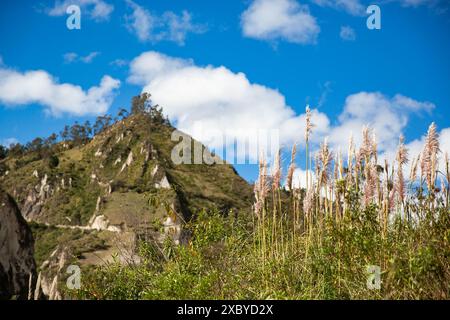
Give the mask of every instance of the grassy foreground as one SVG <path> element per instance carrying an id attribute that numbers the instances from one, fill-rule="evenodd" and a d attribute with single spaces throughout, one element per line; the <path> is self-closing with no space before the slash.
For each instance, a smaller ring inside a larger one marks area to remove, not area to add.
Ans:
<path id="1" fill-rule="evenodd" d="M 302 235 L 295 238 L 284 237 L 284 248 L 279 254 L 270 248 L 261 251 L 259 240 L 261 233 L 248 231 L 244 220 L 213 216 L 201 215 L 194 226 L 195 236 L 188 246 L 173 246 L 168 243 L 160 250 L 154 245 L 143 243 L 141 253 L 145 259 L 143 264 L 125 266 L 118 264 L 110 264 L 82 275 L 82 288 L 74 294 L 77 298 L 88 299 L 386 299 L 449 299 L 449 277 L 448 214 L 432 224 L 425 223 L 415 226 L 397 221 L 383 239 L 371 208 L 349 218 L 345 224 L 337 225 L 332 220 L 324 220 L 323 228 L 315 230 L 309 235 Z M 367 265 L 379 265 L 381 269 L 381 290 L 368 289 L 367 284 L 368 275 L 366 271 Z"/>
<path id="2" fill-rule="evenodd" d="M 280 188 L 281 171 L 279 156 L 276 160 L 271 176 L 267 176 L 267 166 L 263 158 L 260 162 L 260 174 L 255 186 L 254 214 L 250 216 L 223 215 L 202 212 L 185 227 L 193 234 L 187 245 L 175 246 L 168 240 L 163 245 L 150 241 L 142 241 L 140 249 L 141 264 L 124 265 L 114 263 L 83 272 L 81 290 L 66 293 L 72 297 L 84 299 L 450 299 L 450 269 L 449 160 L 445 154 L 444 168 L 438 169 L 439 146 L 434 123 L 429 129 L 423 151 L 418 159 L 413 160 L 409 180 L 404 178 L 404 167 L 408 161 L 408 153 L 401 137 L 395 163 L 379 165 L 377 159 L 376 141 L 368 129 L 364 129 L 362 146 L 357 151 L 351 140 L 345 166 L 340 155 L 333 156 L 325 140 L 315 159 L 315 174 L 309 173 L 305 189 L 294 188 L 292 181 L 296 151 L 294 146 L 291 164 L 287 176 L 287 188 Z M 378 289 L 369 285 L 369 268 L 379 268 L 381 284 Z M 308 122 L 306 133 L 306 164 L 312 163 L 307 146 L 312 125 Z M 439 174 L 442 187 L 436 187 Z"/>

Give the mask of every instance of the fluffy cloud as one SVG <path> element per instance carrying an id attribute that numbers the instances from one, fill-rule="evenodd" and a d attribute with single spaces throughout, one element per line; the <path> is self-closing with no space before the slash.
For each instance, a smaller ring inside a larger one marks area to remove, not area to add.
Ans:
<path id="1" fill-rule="evenodd" d="M 361 135 L 361 128 L 365 125 L 371 126 L 376 134 L 380 150 L 385 150 L 395 148 L 398 138 L 405 128 L 408 122 L 409 117 L 412 113 L 423 112 L 429 112 L 436 106 L 429 102 L 420 102 L 405 96 L 398 94 L 391 98 L 377 92 L 362 92 L 347 96 L 343 111 L 338 118 L 338 123 L 330 129 L 330 143 L 336 147 L 347 147 L 349 137 L 352 133 L 356 143 L 360 143 Z"/>
<path id="2" fill-rule="evenodd" d="M 123 59 L 116 59 L 112 61 L 111 60 L 110 65 L 117 67 L 122 67 L 127 65 L 128 63 L 128 61 Z"/>
<path id="3" fill-rule="evenodd" d="M 242 28 L 244 36 L 257 39 L 274 41 L 279 40 L 285 40 L 289 42 L 303 44 L 315 43 L 320 30 L 315 18 L 309 12 L 307 5 L 301 5 L 294 0 L 254 0 L 246 11 L 242 14 L 241 19 Z"/>
<path id="4" fill-rule="evenodd" d="M 99 53 L 101 52 L 92 52 L 85 56 L 79 56 L 77 53 L 71 52 L 63 54 L 63 58 L 65 63 L 72 63 L 78 61 L 85 63 L 91 63 L 94 59 L 96 57 L 101 54 Z"/>
<path id="5" fill-rule="evenodd" d="M 126 16 L 127 24 L 127 28 L 138 37 L 139 40 L 143 42 L 156 42 L 165 40 L 175 42 L 180 45 L 184 44 L 186 37 L 188 33 L 201 33 L 205 32 L 205 27 L 192 22 L 192 18 L 189 12 L 183 11 L 181 15 L 178 15 L 170 11 L 166 11 L 160 16 L 155 15 L 148 10 L 141 6 L 131 0 L 127 0 L 128 6 L 132 9 L 132 13 Z"/>
<path id="6" fill-rule="evenodd" d="M 222 141 L 206 140 L 204 136 L 198 135 L 199 127 L 205 132 L 214 132 L 218 130 L 235 136 L 239 142 L 243 143 L 251 133 L 260 130 L 278 129 L 281 146 L 289 147 L 294 142 L 298 142 L 300 148 L 304 147 L 303 135 L 306 115 L 297 113 L 287 104 L 283 95 L 276 90 L 250 81 L 245 74 L 233 72 L 223 66 L 197 66 L 193 61 L 171 57 L 155 52 L 145 52 L 130 62 L 130 74 L 128 81 L 143 87 L 143 91 L 151 93 L 154 101 L 163 107 L 165 112 L 178 128 L 213 148 L 220 148 Z M 418 101 L 400 94 L 390 97 L 377 92 L 360 92 L 348 96 L 336 122 L 332 123 L 327 115 L 315 109 L 312 110 L 312 121 L 315 125 L 311 139 L 311 145 L 313 152 L 322 140 L 328 136 L 330 145 L 335 151 L 339 148 L 343 151 L 347 150 L 349 137 L 352 133 L 356 144 L 360 145 L 362 128 L 366 125 L 372 127 L 377 136 L 379 151 L 387 153 L 396 149 L 399 137 L 407 126 L 409 118 L 414 114 L 431 112 L 435 106 L 430 102 Z"/>
<path id="7" fill-rule="evenodd" d="M 80 57 L 80 60 L 85 63 L 91 63 L 95 57 L 96 57 L 101 53 L 97 52 L 92 52 L 90 53 L 86 56 Z"/>
<path id="8" fill-rule="evenodd" d="M 63 1 L 56 1 L 53 7 L 45 9 L 45 11 L 48 15 L 53 16 L 61 16 L 66 15 L 66 11 L 68 6 L 73 5 L 79 5 L 82 14 L 85 14 L 92 19 L 96 21 L 104 21 L 109 19 L 110 15 L 114 9 L 114 6 L 102 0 L 65 0 Z"/>
<path id="9" fill-rule="evenodd" d="M 342 26 L 340 30 L 340 37 L 344 40 L 348 41 L 352 41 L 356 40 L 356 34 L 354 29 L 348 26 Z"/>
<path id="10" fill-rule="evenodd" d="M 287 105 L 284 96 L 277 91 L 259 84 L 251 83 L 243 73 L 234 73 L 225 67 L 197 66 L 190 60 L 174 58 L 155 52 L 146 52 L 134 59 L 130 65 L 130 82 L 144 87 L 143 91 L 150 92 L 154 101 L 163 107 L 165 112 L 169 117 L 182 130 L 201 140 L 196 134 L 199 125 L 204 132 L 212 132 L 218 130 L 231 134 L 242 141 L 250 134 L 262 130 L 280 129 L 280 138 L 282 143 L 291 143 L 299 138 L 302 134 L 304 126 L 304 115 L 297 115 L 292 108 Z M 317 132 L 325 132 L 330 122 L 326 116 L 314 109 L 312 118 L 317 125 Z M 213 147 L 220 147 L 211 142 Z"/>
<path id="11" fill-rule="evenodd" d="M 113 100 L 114 92 L 120 85 L 120 81 L 113 78 L 107 75 L 102 78 L 99 86 L 94 86 L 85 91 L 79 86 L 71 84 L 65 83 L 60 84 L 56 79 L 46 72 L 41 70 L 21 72 L 5 68 L 0 68 L 0 103 L 8 105 L 21 105 L 35 103 L 45 106 L 49 112 L 55 115 L 63 113 L 68 113 L 76 115 L 95 114 L 101 114 L 107 111 Z"/>
<path id="12" fill-rule="evenodd" d="M 352 15 L 358 16 L 362 16 L 365 15 L 365 11 L 366 7 L 358 0 L 312 0 L 314 3 L 322 7 L 328 7 L 344 11 Z"/>

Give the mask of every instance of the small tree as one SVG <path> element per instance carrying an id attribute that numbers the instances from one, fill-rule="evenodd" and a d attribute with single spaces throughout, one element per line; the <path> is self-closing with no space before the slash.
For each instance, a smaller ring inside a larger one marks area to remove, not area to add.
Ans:
<path id="1" fill-rule="evenodd" d="M 151 95 L 145 92 L 140 95 L 136 96 L 135 95 L 132 99 L 131 113 L 134 114 L 140 114 L 148 112 L 149 109 L 151 105 L 151 101 L 150 99 Z"/>
<path id="2" fill-rule="evenodd" d="M 69 139 L 70 135 L 70 127 L 67 125 L 65 125 L 64 129 L 60 133 L 61 138 L 63 141 L 67 141 Z"/>
<path id="3" fill-rule="evenodd" d="M 93 131 L 94 135 L 96 135 L 102 132 L 108 127 L 110 126 L 111 122 L 112 119 L 110 115 L 105 115 L 101 116 L 96 117 L 96 121 L 93 127 Z"/>
<path id="4" fill-rule="evenodd" d="M 50 147 L 54 145 L 56 143 L 58 136 L 57 134 L 53 133 L 49 136 L 49 137 L 45 139 L 44 144 L 46 147 Z"/>
<path id="5" fill-rule="evenodd" d="M 87 120 L 84 124 L 84 130 L 88 138 L 89 137 L 90 137 L 93 131 L 92 127 L 89 120 Z"/>
<path id="6" fill-rule="evenodd" d="M 42 138 L 38 137 L 31 141 L 32 142 L 27 143 L 26 148 L 28 151 L 35 152 L 41 152 L 44 145 L 44 141 Z"/>
<path id="7" fill-rule="evenodd" d="M 118 112 L 117 116 L 120 118 L 121 118 L 121 120 L 125 119 L 129 114 L 129 113 L 125 108 L 121 108 Z"/>
<path id="8" fill-rule="evenodd" d="M 81 125 L 77 122 L 76 121 L 74 125 L 70 127 L 70 133 L 71 139 L 74 143 L 75 145 L 79 145 L 85 143 L 89 140 L 89 136 L 84 125 Z"/>
<path id="9" fill-rule="evenodd" d="M 10 145 L 8 154 L 13 157 L 17 157 L 23 155 L 24 151 L 25 151 L 23 146 L 19 143 L 15 143 L 17 144 L 12 144 Z"/>
<path id="10" fill-rule="evenodd" d="M 0 160 L 1 160 L 7 157 L 8 153 L 8 152 L 7 148 L 2 145 L 0 145 Z"/>
<path id="11" fill-rule="evenodd" d="M 47 158 L 45 160 L 47 164 L 50 169 L 56 168 L 59 164 L 59 159 L 54 153 Z"/>

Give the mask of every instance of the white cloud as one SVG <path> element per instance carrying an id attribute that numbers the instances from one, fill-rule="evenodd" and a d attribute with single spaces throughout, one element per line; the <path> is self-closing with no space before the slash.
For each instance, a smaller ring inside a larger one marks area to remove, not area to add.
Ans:
<path id="1" fill-rule="evenodd" d="M 15 138 L 5 138 L 7 139 L 0 140 L 0 145 L 3 145 L 5 147 L 10 147 L 10 145 L 18 143 L 18 140 Z"/>
<path id="2" fill-rule="evenodd" d="M 338 123 L 331 129 L 329 142 L 336 147 L 347 148 L 349 136 L 353 134 L 356 143 L 359 143 L 361 138 L 361 130 L 364 125 L 369 125 L 374 131 L 377 137 L 379 149 L 383 150 L 395 148 L 398 142 L 398 138 L 405 128 L 408 122 L 409 116 L 413 113 L 425 111 L 429 112 L 436 106 L 429 102 L 420 102 L 399 94 L 391 98 L 377 92 L 361 92 L 347 96 L 343 111 L 338 118 Z"/>
<path id="3" fill-rule="evenodd" d="M 308 169 L 308 171 L 304 170 L 300 168 L 296 168 L 293 175 L 292 182 L 294 189 L 301 188 L 306 188 L 307 176 L 307 172 L 308 174 L 308 178 L 310 182 L 312 181 L 314 182 L 316 178 L 315 177 L 314 171 Z"/>
<path id="4" fill-rule="evenodd" d="M 95 57 L 96 57 L 101 53 L 99 52 L 93 52 L 89 53 L 87 56 L 81 57 L 80 56 L 80 60 L 85 63 L 91 63 Z"/>
<path id="5" fill-rule="evenodd" d="M 287 104 L 283 95 L 276 90 L 250 81 L 244 73 L 235 73 L 223 66 L 197 66 L 193 61 L 171 57 L 155 52 L 145 52 L 130 62 L 130 74 L 128 81 L 143 87 L 143 91 L 151 93 L 153 101 L 163 107 L 165 112 L 178 128 L 211 147 L 220 147 L 217 141 L 206 141 L 197 135 L 196 127 L 200 124 L 203 130 L 213 132 L 218 130 L 234 134 L 241 144 L 250 132 L 257 130 L 279 129 L 281 146 L 289 147 L 294 142 L 298 142 L 300 148 L 304 148 L 305 113 L 298 114 Z M 332 124 L 327 115 L 315 109 L 312 110 L 312 121 L 315 125 L 311 139 L 311 149 L 314 151 L 322 140 L 328 135 L 330 145 L 336 152 L 339 147 L 344 153 L 348 146 L 348 139 L 353 133 L 355 144 L 360 145 L 362 127 L 368 125 L 372 127 L 377 136 L 379 152 L 385 152 L 396 149 L 399 137 L 405 129 L 412 114 L 431 112 L 435 105 L 431 103 L 418 101 L 400 94 L 390 97 L 377 92 L 360 92 L 348 96 L 337 121 Z"/>
<path id="6" fill-rule="evenodd" d="M 358 16 L 362 16 L 366 14 L 365 13 L 366 7 L 358 0 L 313 0 L 311 1 L 322 7 L 328 7 L 344 11 L 352 15 Z"/>
<path id="7" fill-rule="evenodd" d="M 65 63 L 70 63 L 77 62 L 77 61 L 89 64 L 90 63 L 94 60 L 94 58 L 101 54 L 99 53 L 101 52 L 92 52 L 85 56 L 79 56 L 77 53 L 71 52 L 63 54 L 63 58 Z"/>
<path id="8" fill-rule="evenodd" d="M 184 45 L 186 37 L 188 33 L 202 33 L 206 31 L 205 27 L 192 22 L 192 18 L 190 13 L 184 10 L 180 16 L 170 11 L 166 11 L 160 16 L 158 16 L 131 0 L 127 0 L 128 6 L 132 9 L 132 13 L 126 16 L 127 24 L 127 28 L 138 37 L 139 40 L 143 42 L 156 42 L 165 40 L 175 42 L 180 45 Z"/>
<path id="9" fill-rule="evenodd" d="M 327 81 L 323 84 L 324 85 L 320 84 L 320 88 L 322 92 L 318 100 L 317 107 L 319 108 L 323 106 L 326 103 L 328 95 L 332 92 L 332 83 L 331 81 Z"/>
<path id="10" fill-rule="evenodd" d="M 154 18 L 149 11 L 138 5 L 132 1 L 127 1 L 128 5 L 132 8 L 133 11 L 131 15 L 126 16 L 127 22 L 128 20 L 127 26 L 130 30 L 134 32 L 140 41 L 147 41 L 150 39 L 152 30 L 155 23 Z"/>
<path id="11" fill-rule="evenodd" d="M 134 59 L 130 65 L 131 73 L 128 82 L 144 86 L 143 91 L 150 92 L 153 100 L 164 108 L 164 112 L 176 123 L 177 127 L 199 139 L 195 134 L 197 126 L 201 124 L 203 131 L 212 132 L 219 130 L 230 133 L 236 136 L 240 142 L 244 141 L 248 134 L 260 130 L 280 129 L 281 143 L 291 143 L 302 137 L 305 120 L 304 115 L 297 115 L 292 108 L 287 105 L 284 96 L 276 90 L 255 83 L 251 83 L 244 73 L 235 73 L 223 66 L 218 67 L 208 66 L 197 66 L 190 60 L 174 58 L 155 52 L 146 52 Z M 313 110 L 313 119 L 317 125 L 317 132 L 326 132 L 329 124 L 328 118 L 317 110 Z"/>
<path id="12" fill-rule="evenodd" d="M 431 10 L 434 14 L 440 15 L 444 14 L 448 12 L 450 8 L 450 1 L 448 0 L 392 0 L 398 3 L 403 7 L 408 8 L 412 8 L 414 9 L 422 7 L 426 7 Z"/>
<path id="13" fill-rule="evenodd" d="M 118 67 L 122 67 L 127 65 L 128 63 L 128 61 L 123 59 L 116 59 L 112 61 L 111 60 L 110 65 L 112 65 Z"/>
<path id="14" fill-rule="evenodd" d="M 95 114 L 101 114 L 107 111 L 113 100 L 115 91 L 120 85 L 120 81 L 113 78 L 107 75 L 102 78 L 99 86 L 94 86 L 85 91 L 80 86 L 67 83 L 59 83 L 53 76 L 42 70 L 21 72 L 5 68 L 0 68 L 0 103 L 13 106 L 36 103 L 45 106 L 50 113 L 57 115 L 64 113 L 68 113 L 76 115 Z"/>
<path id="15" fill-rule="evenodd" d="M 340 33 L 340 37 L 344 40 L 348 41 L 352 41 L 356 40 L 356 33 L 354 29 L 348 26 L 341 26 Z"/>
<path id="16" fill-rule="evenodd" d="M 406 7 L 418 7 L 422 5 L 435 5 L 441 1 L 437 0 L 397 0 L 400 4 Z"/>
<path id="17" fill-rule="evenodd" d="M 300 5 L 296 0 L 254 0 L 246 11 L 241 15 L 241 22 L 244 36 L 257 39 L 270 41 L 283 40 L 294 43 L 305 44 L 315 43 L 320 30 L 315 18 L 309 12 L 307 5 Z"/>
<path id="18" fill-rule="evenodd" d="M 68 52 L 70 53 L 65 53 L 63 56 L 64 62 L 67 63 L 71 63 L 75 61 L 78 57 L 78 55 L 77 54 L 73 52 Z"/>
<path id="19" fill-rule="evenodd" d="M 66 15 L 66 11 L 68 6 L 73 5 L 77 5 L 80 7 L 82 15 L 85 14 L 92 19 L 96 21 L 103 21 L 108 20 L 111 14 L 114 9 L 114 6 L 102 0 L 66 0 L 62 1 L 56 1 L 53 7 L 45 9 L 45 11 L 48 15 L 53 16 L 61 16 Z"/>

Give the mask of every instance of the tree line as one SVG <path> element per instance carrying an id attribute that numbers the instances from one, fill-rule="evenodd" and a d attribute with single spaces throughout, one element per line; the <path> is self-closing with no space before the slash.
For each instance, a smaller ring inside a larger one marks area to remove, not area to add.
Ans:
<path id="1" fill-rule="evenodd" d="M 121 108 L 114 117 L 108 114 L 98 116 L 93 124 L 88 120 L 83 123 L 76 122 L 72 125 L 66 125 L 59 134 L 53 133 L 46 138 L 38 137 L 24 145 L 18 143 L 14 143 L 7 147 L 0 145 L 0 161 L 8 156 L 19 157 L 28 153 L 35 153 L 40 159 L 51 157 L 54 153 L 53 147 L 60 142 L 70 142 L 72 147 L 86 144 L 96 135 L 101 133 L 117 122 L 125 119 L 131 115 L 140 114 L 148 116 L 152 123 L 156 123 L 170 125 L 168 118 L 163 116 L 163 110 L 160 106 L 152 104 L 151 95 L 147 93 L 132 97 L 131 102 L 131 112 L 124 108 Z"/>

